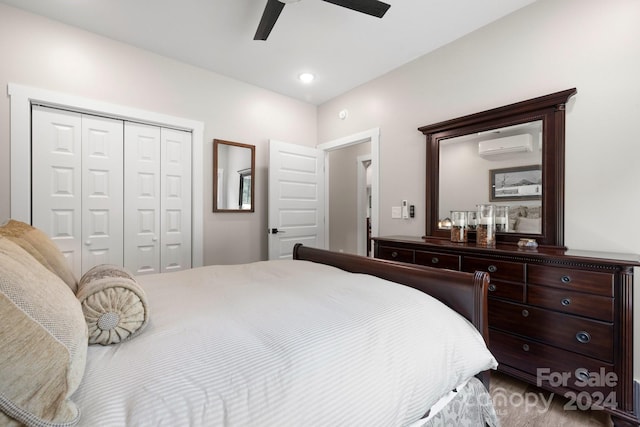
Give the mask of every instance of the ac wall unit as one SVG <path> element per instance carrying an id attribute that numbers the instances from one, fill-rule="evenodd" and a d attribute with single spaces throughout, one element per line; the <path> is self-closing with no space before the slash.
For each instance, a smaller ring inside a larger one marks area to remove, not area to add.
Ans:
<path id="1" fill-rule="evenodd" d="M 526 152 L 533 152 L 532 136 L 529 134 L 521 134 L 517 135 L 482 141 L 478 142 L 478 154 L 481 156 L 489 156 L 502 154 Z"/>

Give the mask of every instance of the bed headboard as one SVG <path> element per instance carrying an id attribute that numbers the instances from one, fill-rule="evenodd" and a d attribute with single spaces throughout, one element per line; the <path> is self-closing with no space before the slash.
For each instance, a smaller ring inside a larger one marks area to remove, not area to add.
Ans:
<path id="1" fill-rule="evenodd" d="M 481 272 L 469 273 L 403 263 L 323 250 L 304 246 L 299 243 L 294 246 L 293 258 L 297 260 L 305 260 L 330 265 L 350 272 L 368 274 L 408 286 L 417 289 L 434 297 L 465 317 L 479 330 L 488 344 L 488 313 L 487 300 L 489 277 L 487 273 Z"/>

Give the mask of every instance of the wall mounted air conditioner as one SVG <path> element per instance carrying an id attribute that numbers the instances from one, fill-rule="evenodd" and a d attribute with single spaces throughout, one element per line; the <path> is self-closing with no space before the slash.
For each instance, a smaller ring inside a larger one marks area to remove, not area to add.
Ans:
<path id="1" fill-rule="evenodd" d="M 483 141 L 478 142 L 478 154 L 481 156 L 489 156 L 503 154 L 525 152 L 532 152 L 533 149 L 532 138 L 531 134 L 522 134 Z"/>

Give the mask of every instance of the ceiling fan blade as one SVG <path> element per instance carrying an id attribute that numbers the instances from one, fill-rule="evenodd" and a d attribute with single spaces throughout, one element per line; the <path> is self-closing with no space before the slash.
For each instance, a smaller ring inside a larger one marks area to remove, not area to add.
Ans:
<path id="1" fill-rule="evenodd" d="M 266 40 L 269 35 L 281 12 L 284 7 L 284 3 L 277 0 L 268 0 L 266 5 L 261 19 L 254 37 L 254 40 Z"/>
<path id="2" fill-rule="evenodd" d="M 390 7 L 390 5 L 386 3 L 376 0 L 324 0 L 324 1 L 353 10 L 373 16 L 380 18 L 382 18 L 386 12 Z"/>

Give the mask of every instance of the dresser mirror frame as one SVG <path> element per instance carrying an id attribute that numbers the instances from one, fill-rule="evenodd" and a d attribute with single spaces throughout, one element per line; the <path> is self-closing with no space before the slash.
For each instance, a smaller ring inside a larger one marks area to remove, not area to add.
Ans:
<path id="1" fill-rule="evenodd" d="M 255 211 L 255 145 L 245 144 L 223 140 L 213 139 L 213 212 L 223 212 L 250 213 Z M 229 201 L 226 205 L 220 206 L 218 202 L 220 190 L 225 192 L 226 197 L 233 197 L 233 202 Z M 235 153 L 235 160 L 232 167 L 227 165 L 228 160 L 229 162 L 228 154 Z M 220 179 L 218 171 L 222 167 L 229 170 L 225 173 L 226 179 Z M 222 156 L 222 149 L 228 152 L 227 156 Z M 250 203 L 245 203 L 247 193 L 247 189 Z M 230 203 L 234 203 L 233 208 L 230 208 Z"/>
<path id="2" fill-rule="evenodd" d="M 507 233 L 496 233 L 497 243 L 515 243 L 522 238 L 535 238 L 538 244 L 547 246 L 564 247 L 564 191 L 565 141 L 565 107 L 570 97 L 577 93 L 576 87 L 540 97 L 418 128 L 426 137 L 426 229 L 425 239 L 450 239 L 450 229 L 439 228 L 439 177 L 440 143 L 447 139 L 535 121 L 542 121 L 542 185 L 541 234 L 535 234 L 511 232 Z M 469 232 L 470 238 L 475 240 L 475 232 Z"/>

